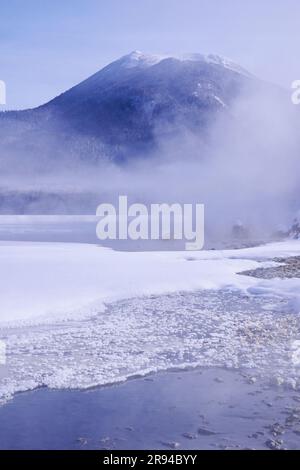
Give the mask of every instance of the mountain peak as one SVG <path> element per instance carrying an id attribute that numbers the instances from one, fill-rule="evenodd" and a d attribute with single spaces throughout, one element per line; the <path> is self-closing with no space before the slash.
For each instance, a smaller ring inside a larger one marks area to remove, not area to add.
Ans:
<path id="1" fill-rule="evenodd" d="M 159 55 L 149 54 L 145 54 L 139 50 L 135 50 L 130 53 L 124 56 L 119 59 L 121 65 L 126 68 L 143 67 L 151 66 L 161 61 L 164 57 Z"/>
<path id="2" fill-rule="evenodd" d="M 228 59 L 213 54 L 158 55 L 148 54 L 135 50 L 113 62 L 71 89 L 36 109 L 0 116 L 2 120 L 0 130 L 5 142 L 4 146 L 9 147 L 12 155 L 19 152 L 18 148 L 25 145 L 20 143 L 25 139 L 27 147 L 32 149 L 34 162 L 40 162 L 38 156 L 42 151 L 46 134 L 49 141 L 61 142 L 58 146 L 65 155 L 74 152 L 82 158 L 96 154 L 117 161 L 122 161 L 140 154 L 144 155 L 152 151 L 163 136 L 172 136 L 182 129 L 200 135 L 205 135 L 214 118 L 220 114 L 227 116 L 232 104 L 241 91 L 247 86 L 252 87 L 256 82 L 245 71 Z"/>
<path id="3" fill-rule="evenodd" d="M 112 64 L 117 64 L 123 68 L 127 69 L 140 68 L 147 68 L 157 64 L 166 59 L 174 59 L 183 62 L 197 62 L 210 64 L 220 66 L 242 75 L 251 76 L 249 72 L 230 59 L 216 54 L 207 54 L 207 55 L 199 53 L 175 54 L 159 54 L 147 54 L 135 49 L 134 51 L 122 57 Z"/>

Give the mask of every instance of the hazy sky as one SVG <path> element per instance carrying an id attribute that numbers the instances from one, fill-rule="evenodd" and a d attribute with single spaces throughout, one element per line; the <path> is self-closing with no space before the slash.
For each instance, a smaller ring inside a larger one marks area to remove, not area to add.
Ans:
<path id="1" fill-rule="evenodd" d="M 215 53 L 229 57 L 262 78 L 290 87 L 292 81 L 300 78 L 299 46 L 300 42 L 300 0 L 294 0 L 13 0 L 0 0 L 0 80 L 5 80 L 7 87 L 7 109 L 32 107 L 43 103 L 90 75 L 111 61 L 135 49 L 153 53 L 175 53 L 192 52 Z"/>

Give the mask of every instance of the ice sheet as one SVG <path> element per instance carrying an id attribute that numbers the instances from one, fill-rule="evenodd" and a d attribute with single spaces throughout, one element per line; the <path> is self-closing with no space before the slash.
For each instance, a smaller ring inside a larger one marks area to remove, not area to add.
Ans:
<path id="1" fill-rule="evenodd" d="M 238 275 L 241 271 L 254 269 L 272 258 L 300 255 L 300 241 L 288 241 L 249 249 L 193 252 L 118 252 L 95 245 L 81 244 L 12 242 L 0 242 L 0 324 L 23 322 L 52 321 L 71 318 L 76 315 L 90 315 L 104 309 L 105 303 L 145 295 L 169 293 L 179 291 L 192 291 L 196 289 L 219 289 L 230 288 L 250 292 L 254 294 L 275 293 L 288 297 L 297 307 L 300 290 L 300 280 L 273 280 L 263 281 L 250 277 Z"/>

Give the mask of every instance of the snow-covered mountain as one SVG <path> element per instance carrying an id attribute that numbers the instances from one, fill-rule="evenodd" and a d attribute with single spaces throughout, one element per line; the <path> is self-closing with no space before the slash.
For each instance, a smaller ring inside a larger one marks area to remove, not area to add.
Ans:
<path id="1" fill-rule="evenodd" d="M 107 157 L 117 161 L 144 154 L 155 146 L 158 136 L 177 132 L 179 128 L 187 128 L 194 132 L 203 133 L 217 113 L 226 113 L 242 88 L 251 86 L 258 81 L 246 71 L 232 62 L 219 56 L 195 54 L 175 57 L 150 55 L 135 51 L 110 64 L 86 80 L 47 103 L 35 109 L 23 111 L 0 113 L 1 160 L 6 155 L 14 160 L 16 154 L 27 160 L 29 156 L 43 161 L 42 167 L 52 159 L 60 160 L 68 154 L 72 162 L 72 156 L 79 154 L 81 159 L 92 161 Z"/>
<path id="2" fill-rule="evenodd" d="M 289 93 L 258 79 L 230 60 L 213 55 L 156 56 L 135 51 L 108 65 L 86 80 L 45 104 L 33 109 L 0 113 L 0 213 L 55 213 L 59 212 L 92 213 L 100 200 L 109 200 L 113 193 L 122 190 L 133 193 L 139 199 L 146 196 L 152 201 L 154 191 L 158 199 L 162 197 L 159 190 L 167 197 L 174 199 L 174 193 L 166 195 L 166 191 L 174 187 L 176 199 L 196 196 L 202 201 L 215 203 L 216 195 L 214 190 L 216 183 L 223 192 L 219 199 L 234 208 L 238 202 L 234 194 L 229 204 L 227 199 L 233 188 L 239 189 L 246 206 L 253 203 L 253 186 L 257 191 L 256 198 L 265 197 L 278 200 L 277 206 L 286 202 L 299 206 L 294 187 L 298 187 L 298 150 L 300 146 L 298 137 L 299 108 L 291 104 Z M 233 220 L 241 219 L 240 210 L 234 210 Z M 167 185 L 170 178 L 173 173 L 173 184 Z M 287 188 L 282 184 L 289 180 Z M 199 187 L 204 193 L 199 195 Z"/>
<path id="3" fill-rule="evenodd" d="M 230 62 L 214 56 L 193 55 L 181 58 L 146 55 L 138 52 L 134 52 L 109 65 L 85 81 L 55 99 L 41 108 L 41 112 L 68 123 L 74 131 L 88 135 L 92 135 L 111 145 L 128 146 L 130 150 L 138 144 L 152 143 L 156 135 L 167 128 L 171 130 L 179 125 L 198 130 L 206 124 L 213 113 L 229 106 L 246 81 L 251 81 L 250 76 Z"/>

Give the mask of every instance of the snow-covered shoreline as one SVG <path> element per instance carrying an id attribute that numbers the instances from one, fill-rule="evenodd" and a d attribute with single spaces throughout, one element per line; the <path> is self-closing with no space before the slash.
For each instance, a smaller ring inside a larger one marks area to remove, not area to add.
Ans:
<path id="1" fill-rule="evenodd" d="M 0 325 L 4 326 L 25 323 L 40 323 L 73 318 L 79 315 L 89 316 L 104 310 L 105 304 L 119 300 L 143 296 L 156 295 L 181 291 L 192 291 L 200 289 L 236 289 L 250 294 L 269 295 L 278 295 L 289 299 L 294 307 L 299 310 L 300 279 L 281 279 L 263 280 L 237 274 L 246 271 L 269 265 L 275 257 L 285 258 L 300 255 L 300 241 L 286 241 L 248 249 L 192 252 L 120 252 L 94 245 L 65 243 L 0 242 L 0 296 L 1 300 L 0 313 Z"/>
<path id="2" fill-rule="evenodd" d="M 0 372 L 0 398 L 5 401 L 16 393 L 44 386 L 52 388 L 86 388 L 120 382 L 136 375 L 142 375 L 172 368 L 217 367 L 260 370 L 271 379 L 276 372 L 279 381 L 298 384 L 297 364 L 292 363 L 293 346 L 299 339 L 300 324 L 299 307 L 300 279 L 261 279 L 240 273 L 258 268 L 277 266 L 273 259 L 300 255 L 300 241 L 287 241 L 248 249 L 193 252 L 118 252 L 95 245 L 52 243 L 0 242 L 0 337 L 7 345 L 7 363 Z"/>

